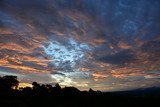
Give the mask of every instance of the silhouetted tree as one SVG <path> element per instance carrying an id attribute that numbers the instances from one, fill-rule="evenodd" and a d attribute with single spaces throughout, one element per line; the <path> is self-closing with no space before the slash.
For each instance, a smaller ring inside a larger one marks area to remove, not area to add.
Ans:
<path id="1" fill-rule="evenodd" d="M 76 89 L 78 88 L 72 87 L 67 87 L 63 88 L 63 93 L 69 95 L 76 95 L 80 93 L 80 90 Z"/>
<path id="2" fill-rule="evenodd" d="M 46 94 L 48 91 L 47 87 L 45 86 L 47 85 L 42 84 L 39 89 L 41 93 L 42 94 Z"/>
<path id="3" fill-rule="evenodd" d="M 61 92 L 61 88 L 59 84 L 58 83 L 56 84 L 55 85 L 52 89 L 52 93 L 57 94 L 59 94 Z"/>
<path id="4" fill-rule="evenodd" d="M 47 84 L 46 86 L 45 86 L 49 93 L 50 92 L 51 92 L 53 88 L 52 85 Z"/>
<path id="5" fill-rule="evenodd" d="M 55 84 L 55 89 L 60 90 L 61 90 L 61 88 L 59 84 L 57 84 L 59 83 Z"/>
<path id="6" fill-rule="evenodd" d="M 21 95 L 22 94 L 26 96 L 27 95 L 31 95 L 32 93 L 33 92 L 31 87 L 26 87 L 21 89 L 22 91 Z"/>
<path id="7" fill-rule="evenodd" d="M 3 90 L 5 87 L 5 82 L 3 78 L 4 77 L 0 77 L 0 90 Z"/>
<path id="8" fill-rule="evenodd" d="M 95 91 L 94 90 L 90 88 L 89 91 L 89 93 L 94 93 Z"/>
<path id="9" fill-rule="evenodd" d="M 0 89 L 5 91 L 13 89 L 17 89 L 19 84 L 19 81 L 18 81 L 16 76 L 3 76 L 5 77 L 0 77 Z"/>
<path id="10" fill-rule="evenodd" d="M 39 88 L 40 88 L 40 86 L 37 82 L 34 82 L 32 83 L 33 87 L 34 91 L 35 90 Z"/>
<path id="11" fill-rule="evenodd" d="M 47 83 L 46 88 L 49 90 L 53 88 L 52 85 L 48 84 Z"/>

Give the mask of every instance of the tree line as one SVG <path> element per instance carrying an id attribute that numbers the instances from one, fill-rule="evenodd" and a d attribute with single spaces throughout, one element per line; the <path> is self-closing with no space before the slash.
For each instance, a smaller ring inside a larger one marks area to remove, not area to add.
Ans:
<path id="1" fill-rule="evenodd" d="M 0 77 L 0 107 L 110 107 L 114 106 L 133 107 L 137 107 L 147 105 L 156 107 L 157 105 L 160 106 L 160 89 L 149 90 L 145 91 L 145 90 L 141 91 L 137 90 L 135 91 L 115 92 L 107 92 L 95 91 L 91 89 L 87 91 L 81 91 L 78 89 L 74 87 L 66 87 L 62 88 L 58 83 L 53 86 L 49 84 L 38 84 L 37 82 L 33 82 L 32 85 L 34 87 L 30 87 L 18 88 L 19 82 L 16 76 L 2 76 L 4 77 Z"/>
<path id="2" fill-rule="evenodd" d="M 77 94 L 81 92 L 80 90 L 74 87 L 67 87 L 61 88 L 59 84 L 58 83 L 53 86 L 49 84 L 43 84 L 41 85 L 36 82 L 33 82 L 32 85 L 34 87 L 30 87 L 18 88 L 19 82 L 20 81 L 18 81 L 16 76 L 2 76 L 4 77 L 0 77 L 0 91 L 4 93 L 7 92 L 5 93 L 10 92 L 18 92 L 16 91 L 27 93 L 31 93 L 33 91 L 35 93 L 40 94 L 44 94 L 44 95 L 48 93 L 55 94 L 67 93 L 68 94 L 75 94 L 75 93 Z M 88 92 L 91 93 L 101 93 L 101 91 L 94 91 L 94 90 L 90 88 Z M 87 91 L 82 91 L 85 93 L 87 93 Z"/>

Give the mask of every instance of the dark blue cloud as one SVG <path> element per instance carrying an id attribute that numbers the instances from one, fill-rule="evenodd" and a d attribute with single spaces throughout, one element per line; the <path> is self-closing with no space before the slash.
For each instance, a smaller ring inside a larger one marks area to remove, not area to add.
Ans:
<path id="1" fill-rule="evenodd" d="M 100 56 L 100 58 L 98 58 L 98 60 L 103 62 L 108 63 L 119 65 L 125 65 L 125 63 L 129 63 L 134 61 L 136 56 L 135 56 L 133 52 L 129 50 L 124 50 L 119 52 L 118 52 L 114 54 L 104 56 Z"/>
<path id="2" fill-rule="evenodd" d="M 143 44 L 142 47 L 142 51 L 144 52 L 155 53 L 159 53 L 160 51 L 160 41 L 156 40 L 154 41 L 149 41 Z"/>

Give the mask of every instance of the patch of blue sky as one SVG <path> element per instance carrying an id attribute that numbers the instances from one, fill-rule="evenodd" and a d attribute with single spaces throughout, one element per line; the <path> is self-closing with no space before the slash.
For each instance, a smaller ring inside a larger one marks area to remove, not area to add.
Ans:
<path id="1" fill-rule="evenodd" d="M 60 63 L 64 63 L 68 61 L 71 63 L 71 67 L 74 67 L 76 63 L 76 61 L 82 58 L 82 56 L 83 58 L 85 54 L 85 50 L 89 50 L 90 49 L 88 45 L 84 43 L 80 44 L 78 44 L 75 40 L 71 39 L 69 39 L 68 44 L 69 45 L 65 46 L 56 41 L 52 42 L 50 42 L 48 47 L 44 47 L 43 45 L 44 50 L 46 53 L 46 54 L 51 56 L 54 61 L 53 60 L 53 64 L 56 66 L 59 66 Z"/>

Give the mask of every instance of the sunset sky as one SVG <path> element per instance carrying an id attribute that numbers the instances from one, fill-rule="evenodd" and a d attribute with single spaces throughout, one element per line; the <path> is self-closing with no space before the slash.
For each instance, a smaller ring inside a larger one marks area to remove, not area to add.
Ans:
<path id="1" fill-rule="evenodd" d="M 23 84 L 28 84 L 28 85 L 34 81 L 45 84 L 48 83 L 53 85 L 58 82 L 62 86 L 73 86 L 83 90 L 91 88 L 104 91 L 126 90 L 149 87 L 160 86 L 160 0 L 0 0 L 0 76 L 9 75 L 14 75 L 18 77 L 19 81 Z"/>

